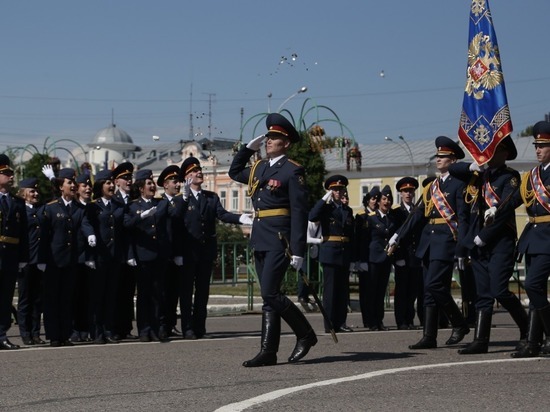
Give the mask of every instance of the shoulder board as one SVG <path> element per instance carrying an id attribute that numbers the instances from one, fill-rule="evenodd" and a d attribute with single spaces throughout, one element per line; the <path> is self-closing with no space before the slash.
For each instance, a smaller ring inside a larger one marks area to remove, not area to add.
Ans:
<path id="1" fill-rule="evenodd" d="M 360 211 L 356 214 L 359 216 L 366 214 L 366 211 L 362 210 L 363 211 Z"/>
<path id="2" fill-rule="evenodd" d="M 172 197 L 182 197 L 183 195 L 183 193 L 179 193 L 174 196 Z"/>
<path id="3" fill-rule="evenodd" d="M 376 214 L 375 210 L 374 212 L 370 212 L 369 211 L 368 216 L 375 216 Z"/>
<path id="4" fill-rule="evenodd" d="M 298 167 L 302 167 L 302 165 L 295 161 L 291 159 L 288 159 L 288 161 Z"/>
<path id="5" fill-rule="evenodd" d="M 131 203 L 135 203 L 140 201 L 141 198 L 139 198 L 131 200 Z"/>
<path id="6" fill-rule="evenodd" d="M 47 205 L 49 205 L 57 203 L 59 201 L 56 199 L 53 200 L 47 203 Z"/>
<path id="7" fill-rule="evenodd" d="M 157 200 L 161 200 L 165 199 L 165 198 L 161 196 L 157 196 L 153 198 Z"/>
<path id="8" fill-rule="evenodd" d="M 392 210 L 397 210 L 401 208 L 401 207 L 398 203 L 397 205 L 393 205 L 392 208 Z"/>

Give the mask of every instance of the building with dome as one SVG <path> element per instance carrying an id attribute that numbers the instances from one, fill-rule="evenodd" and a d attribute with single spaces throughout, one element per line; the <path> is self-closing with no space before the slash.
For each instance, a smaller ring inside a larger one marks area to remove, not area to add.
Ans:
<path id="1" fill-rule="evenodd" d="M 100 170 L 106 168 L 114 168 L 115 165 L 127 160 L 131 162 L 142 149 L 133 143 L 132 139 L 128 133 L 122 129 L 117 127 L 114 122 L 108 127 L 101 129 L 87 145 L 90 149 L 88 153 L 88 161 L 91 163 L 94 170 Z"/>

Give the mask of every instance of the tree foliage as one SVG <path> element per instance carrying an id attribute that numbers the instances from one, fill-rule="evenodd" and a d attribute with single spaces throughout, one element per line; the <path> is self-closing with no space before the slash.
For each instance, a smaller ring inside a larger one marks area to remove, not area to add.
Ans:
<path id="1" fill-rule="evenodd" d="M 21 179 L 33 177 L 38 178 L 39 182 L 39 186 L 38 190 L 40 194 L 40 202 L 45 203 L 51 200 L 53 196 L 51 188 L 51 184 L 42 172 L 42 167 L 47 164 L 55 163 L 55 159 L 53 159 L 47 154 L 36 153 L 26 162 L 22 165 L 19 165 L 17 171 Z"/>

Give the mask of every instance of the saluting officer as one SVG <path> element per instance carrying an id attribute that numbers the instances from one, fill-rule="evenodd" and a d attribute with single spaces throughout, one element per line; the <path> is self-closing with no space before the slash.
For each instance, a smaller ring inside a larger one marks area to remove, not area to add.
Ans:
<path id="1" fill-rule="evenodd" d="M 42 239 L 43 235 L 39 219 L 42 209 L 39 203 L 38 178 L 27 178 L 20 181 L 18 196 L 25 200 L 28 224 L 29 256 L 28 264 L 17 275 L 18 291 L 18 303 L 17 307 L 19 332 L 24 345 L 44 344 L 45 343 L 40 337 L 42 309 L 43 303 L 43 273 L 46 268 L 45 243 Z"/>
<path id="2" fill-rule="evenodd" d="M 287 322 L 297 337 L 296 345 L 288 360 L 292 363 L 301 360 L 317 342 L 316 334 L 302 312 L 281 291 L 281 284 L 289 264 L 296 269 L 301 268 L 306 249 L 307 207 L 307 191 L 303 167 L 289 159 L 286 155 L 292 143 L 298 143 L 301 137 L 291 123 L 283 116 L 277 113 L 267 115 L 266 124 L 268 130 L 267 134 L 256 138 L 241 148 L 234 158 L 229 171 L 229 176 L 234 180 L 248 185 L 248 194 L 251 198 L 255 213 L 250 241 L 250 245 L 254 252 L 255 265 L 260 285 L 263 302 L 261 350 L 257 356 L 243 363 L 245 367 L 263 366 L 276 364 L 280 335 L 280 321 L 281 317 Z M 248 166 L 249 159 L 259 150 L 264 140 L 267 158 L 254 163 L 252 167 Z"/>
<path id="3" fill-rule="evenodd" d="M 541 349 L 542 331 L 550 337 L 550 304 L 547 297 L 548 281 L 550 273 L 550 173 L 550 122 L 540 121 L 534 125 L 533 130 L 535 152 L 539 164 L 523 176 L 520 191 L 521 198 L 526 208 L 529 220 L 522 233 L 518 242 L 518 252 L 525 256 L 526 270 L 525 288 L 529 299 L 529 329 L 526 344 L 511 355 L 516 358 L 535 357 L 542 353 L 550 353 L 550 344 L 547 339 L 547 345 Z M 520 204 L 519 200 L 514 199 L 514 206 Z M 498 211 L 495 216 L 496 221 L 502 211 Z"/>
<path id="4" fill-rule="evenodd" d="M 456 142 L 445 136 L 441 136 L 435 139 L 436 153 L 436 167 L 441 175 L 424 188 L 423 200 L 407 224 L 402 226 L 390 240 L 389 246 L 394 246 L 399 238 L 403 238 L 421 228 L 422 233 L 416 256 L 423 260 L 424 272 L 424 331 L 422 339 L 417 343 L 408 347 L 412 349 L 428 349 L 437 347 L 438 306 L 445 312 L 453 327 L 451 337 L 446 341 L 447 345 L 458 344 L 469 331 L 466 321 L 451 294 L 450 288 L 455 260 L 458 260 L 459 269 L 463 269 L 466 251 L 461 238 L 467 234 L 469 219 L 468 210 L 464 201 L 464 183 L 449 174 L 449 166 L 465 156 L 463 151 Z"/>
<path id="5" fill-rule="evenodd" d="M 506 166 L 505 161 L 516 159 L 517 151 L 512 139 L 509 135 L 499 143 L 492 158 L 482 171 L 476 162 L 470 163 L 462 162 L 451 165 L 449 169 L 451 174 L 467 183 L 466 202 L 471 208 L 469 231 L 464 240 L 466 246 L 469 250 L 477 295 L 475 300 L 476 324 L 474 340 L 464 348 L 459 350 L 459 354 L 471 354 L 486 353 L 488 349 L 493 309 L 495 299 L 508 311 L 520 329 L 520 340 L 526 339 L 528 325 L 527 314 L 520 301 L 509 289 L 509 282 L 514 266 L 514 256 L 511 252 L 515 246 L 517 234 L 514 208 L 509 208 L 503 213 L 499 213 L 499 220 L 485 222 L 484 217 L 489 208 L 497 208 L 518 190 L 520 179 L 518 172 Z"/>
<path id="6" fill-rule="evenodd" d="M 349 298 L 349 274 L 355 260 L 354 241 L 354 222 L 353 211 L 349 206 L 342 204 L 342 198 L 348 184 L 348 179 L 342 175 L 333 175 L 326 179 L 324 187 L 328 192 L 313 207 L 309 214 L 308 221 L 320 223 L 324 241 L 320 244 L 319 261 L 323 268 L 323 305 L 330 320 L 336 332 L 350 332 L 354 331 L 346 324 Z M 325 321 L 325 331 L 329 331 L 330 325 Z"/>
<path id="7" fill-rule="evenodd" d="M 12 303 L 18 269 L 22 269 L 27 265 L 29 257 L 27 215 L 23 199 L 13 196 L 10 192 L 14 182 L 13 178 L 14 172 L 10 165 L 10 159 L 4 154 L 0 154 L 0 350 L 18 349 L 20 345 L 12 344 L 6 336 L 11 324 Z"/>

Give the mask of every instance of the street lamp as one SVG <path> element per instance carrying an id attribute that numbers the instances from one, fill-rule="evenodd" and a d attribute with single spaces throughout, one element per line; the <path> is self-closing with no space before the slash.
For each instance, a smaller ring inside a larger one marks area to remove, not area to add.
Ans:
<path id="1" fill-rule="evenodd" d="M 396 145 L 402 149 L 405 152 L 409 159 L 411 166 L 412 176 L 414 177 L 415 176 L 415 172 L 414 157 L 411 149 L 404 137 L 400 135 L 400 136 L 397 137 L 404 143 L 399 144 L 401 143 L 395 141 L 391 138 L 387 136 L 384 137 L 384 140 L 392 143 Z"/>
<path id="2" fill-rule="evenodd" d="M 282 104 L 278 107 L 277 112 L 280 112 L 283 106 L 289 101 L 297 95 L 301 93 L 303 93 L 307 92 L 308 88 L 305 86 L 303 86 L 294 93 L 284 100 Z"/>

